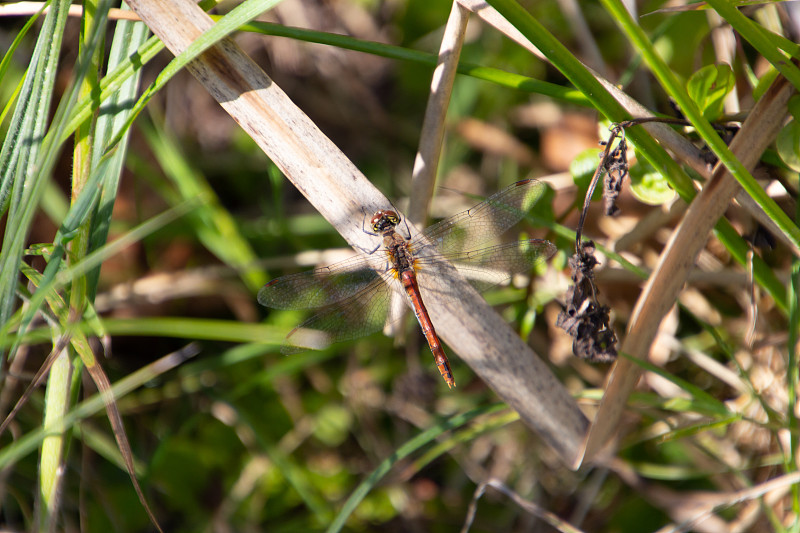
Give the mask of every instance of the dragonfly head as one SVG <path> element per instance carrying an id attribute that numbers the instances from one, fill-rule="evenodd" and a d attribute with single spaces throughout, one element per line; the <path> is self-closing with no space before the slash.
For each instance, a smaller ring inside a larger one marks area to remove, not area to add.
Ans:
<path id="1" fill-rule="evenodd" d="M 371 218 L 370 223 L 372 230 L 377 233 L 381 233 L 388 228 L 392 228 L 398 225 L 400 219 L 396 212 L 389 210 L 381 210 L 376 212 L 374 216 Z"/>

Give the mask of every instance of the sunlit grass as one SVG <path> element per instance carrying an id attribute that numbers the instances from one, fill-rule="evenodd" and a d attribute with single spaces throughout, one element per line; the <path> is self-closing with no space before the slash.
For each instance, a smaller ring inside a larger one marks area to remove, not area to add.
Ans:
<path id="1" fill-rule="evenodd" d="M 316 265 L 301 255 L 345 246 L 330 224 L 304 204 L 280 172 L 182 69 L 225 35 L 234 33 L 282 87 L 390 198 L 402 207 L 434 60 L 442 6 L 427 7 L 431 21 L 375 5 L 343 5 L 335 28 L 302 29 L 250 20 L 273 2 L 245 2 L 177 59 L 158 54 L 164 47 L 139 24 L 106 22 L 107 3 L 87 4 L 100 24 L 79 32 L 59 1 L 35 23 L 4 30 L 15 41 L 0 63 L 2 144 L 0 193 L 4 230 L 0 260 L 0 347 L 5 357 L 0 412 L 14 414 L 0 438 L 4 528 L 19 530 L 139 531 L 153 529 L 128 473 L 133 474 L 163 530 L 371 531 L 397 527 L 452 532 L 468 521 L 475 532 L 532 528 L 525 500 L 583 531 L 694 529 L 706 518 L 731 528 L 769 522 L 775 530 L 798 531 L 797 446 L 797 259 L 787 250 L 799 240 L 797 226 L 775 203 L 796 197 L 797 175 L 786 162 L 769 170 L 789 193 L 775 199 L 741 167 L 685 94 L 686 58 L 659 57 L 659 49 L 681 49 L 680 22 L 689 20 L 709 43 L 711 26 L 703 13 L 657 13 L 663 25 L 631 18 L 616 1 L 590 7 L 604 18 L 588 21 L 601 56 L 628 81 L 652 71 L 649 93 L 635 84 L 622 88 L 657 113 L 672 113 L 664 94 L 676 101 L 693 126 L 694 142 L 710 146 L 758 201 L 785 237 L 776 248 L 751 255 L 738 212 L 720 223 L 696 264 L 710 276 L 690 285 L 663 324 L 649 361 L 633 360 L 645 373 L 641 388 L 627 399 L 614 455 L 574 472 L 453 353 L 457 390 L 446 390 L 415 324 L 410 321 L 396 341 L 380 334 L 286 357 L 279 352 L 285 335 L 307 315 L 300 311 L 271 311 L 257 306 L 255 293 L 267 279 Z M 449 187 L 485 196 L 523 177 L 548 177 L 542 137 L 575 116 L 621 120 L 630 114 L 580 61 L 578 37 L 554 4 L 527 6 L 491 1 L 548 58 L 548 70 L 485 23 L 476 24 L 457 81 L 440 177 Z M 562 249 L 550 267 L 534 273 L 529 286 L 497 289 L 486 297 L 538 352 L 591 419 L 601 399 L 607 369 L 571 358 L 571 340 L 554 328 L 582 195 L 552 179 L 545 206 L 526 221 Z M 626 198 L 621 220 L 604 220 L 592 210 L 587 231 L 603 255 L 597 281 L 622 339 L 640 288 L 677 221 Z M 757 17 L 714 0 L 709 3 L 753 50 L 734 56 L 734 71 L 747 73 L 767 61 L 797 87 L 796 47 L 773 25 L 779 5 L 760 6 Z M 625 132 L 641 156 L 690 203 L 698 175 L 642 128 Z M 525 139 L 533 158 L 516 160 L 512 148 L 490 144 L 491 127 L 472 137 L 457 127 L 464 116 Z M 555 122 L 527 127 L 520 117 L 532 100 L 552 104 Z M 472 522 L 468 510 L 476 486 L 493 480 L 509 491 L 482 496 Z M 618 237 L 657 220 L 652 230 L 626 250 L 615 249 Z M 723 60 L 710 45 L 690 60 L 698 67 Z M 736 77 L 741 101 L 765 94 Z M 411 43 L 401 41 L 403 33 L 427 37 Z M 785 155 L 773 149 L 770 162 Z"/>

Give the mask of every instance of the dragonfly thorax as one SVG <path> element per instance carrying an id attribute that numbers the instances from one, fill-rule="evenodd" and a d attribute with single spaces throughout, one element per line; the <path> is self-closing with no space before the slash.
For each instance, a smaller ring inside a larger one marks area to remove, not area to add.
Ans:
<path id="1" fill-rule="evenodd" d="M 399 217 L 396 212 L 389 210 L 378 210 L 370 220 L 370 224 L 373 231 L 377 233 L 382 233 L 389 229 L 396 227 L 399 222 Z"/>

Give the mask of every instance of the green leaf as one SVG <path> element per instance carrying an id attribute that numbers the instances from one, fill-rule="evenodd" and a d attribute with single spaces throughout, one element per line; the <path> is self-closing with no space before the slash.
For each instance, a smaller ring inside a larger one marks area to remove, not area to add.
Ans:
<path id="1" fill-rule="evenodd" d="M 675 191 L 671 189 L 665 177 L 644 159 L 639 159 L 636 164 L 629 169 L 629 173 L 631 182 L 631 191 L 638 200 L 646 204 L 653 205 L 662 205 L 672 200 L 675 195 Z"/>
<path id="2" fill-rule="evenodd" d="M 795 95 L 790 101 L 788 106 L 793 118 L 779 133 L 776 140 L 776 145 L 777 151 L 782 161 L 793 170 L 800 172 L 800 96 Z"/>
<path id="3" fill-rule="evenodd" d="M 717 65 L 707 65 L 693 74 L 687 83 L 687 90 L 690 96 L 698 106 L 707 120 L 712 121 L 719 118 L 723 112 L 724 99 L 734 86 L 735 80 L 731 67 L 725 63 Z"/>

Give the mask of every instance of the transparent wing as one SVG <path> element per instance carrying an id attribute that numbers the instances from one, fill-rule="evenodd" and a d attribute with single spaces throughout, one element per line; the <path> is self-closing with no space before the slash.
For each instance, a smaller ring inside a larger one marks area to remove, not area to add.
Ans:
<path id="1" fill-rule="evenodd" d="M 385 323 L 389 305 L 390 286 L 382 279 L 376 278 L 374 282 L 349 298 L 321 309 L 318 313 L 306 320 L 290 332 L 281 351 L 285 354 L 296 353 L 310 349 L 322 349 L 333 343 L 358 338 L 381 330 Z"/>
<path id="2" fill-rule="evenodd" d="M 284 353 L 292 353 L 312 348 L 324 348 L 328 344 L 364 336 L 382 329 L 387 316 L 394 275 L 388 264 L 383 271 L 374 271 L 367 256 L 357 256 L 350 259 L 310 271 L 278 278 L 265 285 L 258 293 L 258 302 L 265 306 L 280 309 L 319 309 L 318 313 L 305 321 L 288 335 Z M 469 210 L 433 225 L 408 245 L 414 252 L 427 248 L 427 253 L 416 255 L 415 268 L 420 272 L 419 283 L 430 290 L 433 285 L 424 282 L 429 275 L 431 262 L 451 261 L 478 290 L 482 291 L 508 280 L 513 274 L 527 271 L 534 264 L 552 256 L 556 249 L 550 242 L 534 239 L 478 249 L 482 244 L 492 241 L 520 220 L 541 196 L 545 185 L 534 180 L 523 180 L 505 189 Z M 430 250 L 426 240 L 432 241 L 439 249 Z"/>
<path id="3" fill-rule="evenodd" d="M 426 265 L 443 259 L 452 263 L 456 268 L 479 292 L 483 292 L 499 284 L 506 282 L 515 274 L 527 272 L 536 264 L 545 261 L 554 255 L 557 250 L 556 246 L 546 240 L 538 239 L 528 239 L 466 252 L 446 254 L 418 259 L 416 263 L 420 285 L 430 291 L 430 286 L 426 281 L 427 276 Z"/>
<path id="4" fill-rule="evenodd" d="M 310 271 L 284 276 L 271 281 L 261 288 L 258 294 L 258 302 L 264 306 L 279 309 L 311 309 L 335 304 L 364 291 L 374 283 L 382 283 L 380 274 L 374 270 L 364 256 L 357 256 L 346 260 Z"/>
<path id="5" fill-rule="evenodd" d="M 360 291 L 332 305 L 325 307 L 290 332 L 282 349 L 283 353 L 290 354 L 312 349 L 322 349 L 333 343 L 366 336 L 382 329 L 385 324 L 392 290 L 389 284 L 393 282 L 389 273 L 380 277 L 376 272 L 373 281 Z M 534 264 L 547 260 L 555 253 L 556 247 L 546 240 L 530 239 L 472 251 L 421 259 L 417 261 L 419 283 L 429 291 L 435 290 L 426 281 L 426 265 L 444 259 L 450 260 L 477 290 L 484 291 L 506 281 L 514 274 L 528 271 Z"/>
<path id="6" fill-rule="evenodd" d="M 542 194 L 546 186 L 535 180 L 524 180 L 514 184 L 470 209 L 431 226 L 423 233 L 424 237 L 415 238 L 410 244 L 412 250 L 417 251 L 427 247 L 425 243 L 427 238 L 438 247 L 427 255 L 435 254 L 452 261 L 459 261 L 457 254 L 467 249 L 474 250 L 487 241 L 492 241 L 520 220 Z M 363 256 L 357 256 L 350 259 L 310 271 L 282 277 L 271 281 L 259 291 L 258 300 L 264 306 L 281 309 L 305 309 L 322 307 L 340 302 L 362 291 L 382 276 L 371 268 L 368 260 Z"/>
<path id="7" fill-rule="evenodd" d="M 516 183 L 490 197 L 468 210 L 432 225 L 423 232 L 423 237 L 417 237 L 412 242 L 412 249 L 420 249 L 425 247 L 425 239 L 432 241 L 440 253 L 444 255 L 461 252 L 468 249 L 473 250 L 485 243 L 496 240 L 504 232 L 521 220 L 542 195 L 546 188 L 543 183 L 529 178 Z"/>

